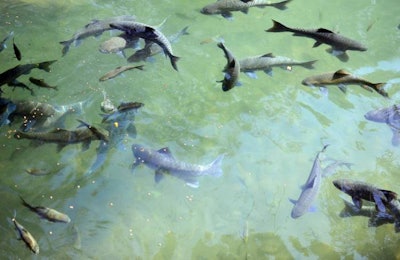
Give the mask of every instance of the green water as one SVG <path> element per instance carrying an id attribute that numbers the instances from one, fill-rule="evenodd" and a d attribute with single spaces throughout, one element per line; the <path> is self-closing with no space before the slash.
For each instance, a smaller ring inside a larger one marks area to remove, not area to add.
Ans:
<path id="1" fill-rule="evenodd" d="M 91 100 L 83 114 L 67 120 L 67 128 L 75 129 L 76 117 L 100 126 L 100 105 L 103 89 L 115 104 L 124 101 L 138 101 L 145 104 L 136 115 L 137 138 L 124 139 L 126 150 L 111 149 L 101 170 L 88 176 L 87 171 L 95 159 L 97 142 L 93 142 L 89 150 L 82 152 L 80 145 L 70 145 L 57 154 L 54 143 L 35 147 L 25 140 L 14 140 L 12 131 L 19 127 L 18 122 L 1 128 L 0 187 L 0 256 L 4 259 L 25 259 L 33 256 L 18 237 L 10 220 L 16 210 L 18 219 L 36 238 L 40 246 L 39 258 L 58 259 L 106 259 L 113 256 L 119 259 L 261 259 L 270 258 L 285 259 L 302 258 L 347 259 L 367 257 L 392 259 L 400 257 L 399 238 L 391 224 L 368 228 L 368 219 L 364 217 L 340 218 L 339 214 L 343 207 L 342 197 L 349 199 L 330 183 L 337 178 L 350 178 L 369 182 L 400 193 L 399 148 L 391 145 L 392 131 L 385 125 L 364 120 L 364 113 L 397 103 L 400 66 L 400 7 L 397 1 L 292 1 L 285 12 L 271 8 L 249 10 L 249 14 L 235 12 L 233 22 L 218 16 L 205 16 L 198 11 L 209 1 L 15 1 L 0 2 L 0 38 L 14 30 L 15 40 L 22 53 L 22 61 L 18 62 L 14 57 L 11 40 L 0 56 L 0 72 L 19 64 L 57 59 L 50 73 L 34 69 L 30 76 L 44 79 L 51 85 L 58 85 L 59 91 L 34 88 L 37 95 L 33 97 L 26 91 L 4 87 L 3 97 L 14 99 L 28 99 L 63 105 L 85 100 Z M 69 39 L 73 33 L 92 20 L 128 14 L 135 15 L 140 22 L 155 25 L 168 18 L 162 30 L 168 36 L 189 25 L 189 35 L 183 36 L 173 46 L 174 54 L 182 58 L 178 62 L 179 73 L 173 70 L 168 59 L 161 55 L 156 56 L 154 62 L 146 62 L 144 71 L 135 70 L 103 83 L 98 80 L 104 73 L 126 63 L 122 56 L 99 53 L 98 46 L 111 36 L 108 31 L 98 38 L 87 38 L 77 47 L 72 46 L 68 54 L 62 58 L 60 41 Z M 141 165 L 130 173 L 133 158 L 130 147 L 134 142 L 156 149 L 168 146 L 177 159 L 190 163 L 207 164 L 224 153 L 222 178 L 201 177 L 199 189 L 188 187 L 181 180 L 168 176 L 156 185 L 153 170 Z M 227 47 L 239 58 L 268 53 L 306 61 L 318 59 L 314 71 L 295 66 L 291 72 L 274 67 L 272 78 L 260 71 L 256 80 L 240 74 L 241 85 L 224 94 L 216 81 L 223 78 L 222 69 L 226 62 L 222 52 L 211 39 L 223 38 Z M 323 156 L 353 163 L 352 169 L 338 168 L 334 175 L 324 178 L 317 198 L 314 203 L 317 210 L 294 220 L 290 216 L 292 205 L 287 198 L 297 198 L 300 193 L 299 187 L 307 178 L 316 153 L 327 143 L 331 144 Z M 288 33 L 267 33 L 263 31 L 272 25 L 271 18 L 290 26 L 308 28 L 326 27 L 363 43 L 369 48 L 366 52 L 349 51 L 350 59 L 346 64 L 325 52 L 326 44 L 312 49 L 313 40 L 292 36 Z M 373 82 L 390 82 L 386 87 L 390 100 L 351 85 L 346 95 L 333 86 L 326 97 L 318 89 L 302 86 L 300 80 L 312 75 L 337 70 L 343 68 Z M 19 194 L 34 205 L 48 206 L 68 214 L 72 220 L 69 224 L 51 223 L 41 219 L 20 204 Z M 28 175 L 24 170 L 31 167 L 56 168 L 54 174 L 38 177 Z M 18 79 L 27 83 L 29 74 Z"/>

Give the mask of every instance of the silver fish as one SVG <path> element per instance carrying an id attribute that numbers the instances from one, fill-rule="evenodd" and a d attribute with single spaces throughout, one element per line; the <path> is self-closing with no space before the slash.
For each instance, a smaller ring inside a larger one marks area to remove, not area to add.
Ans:
<path id="1" fill-rule="evenodd" d="M 67 215 L 56 210 L 51 208 L 40 206 L 33 206 L 29 204 L 21 197 L 20 198 L 21 200 L 23 205 L 40 216 L 41 217 L 46 219 L 52 222 L 56 222 L 69 223 L 71 220 L 68 215 Z"/>
<path id="2" fill-rule="evenodd" d="M 199 186 L 197 177 L 202 176 L 209 175 L 217 177 L 222 175 L 221 163 L 224 155 L 219 156 L 211 163 L 207 165 L 203 165 L 191 164 L 176 160 L 171 153 L 168 148 L 163 148 L 159 150 L 153 150 L 137 144 L 133 144 L 132 147 L 132 151 L 135 158 L 135 161 L 132 166 L 132 170 L 139 165 L 143 163 L 150 168 L 155 170 L 155 181 L 159 182 L 165 173 L 171 174 L 173 176 L 185 181 L 187 185 L 196 188 Z"/>
<path id="3" fill-rule="evenodd" d="M 20 237 L 25 243 L 33 253 L 38 254 L 39 252 L 39 246 L 36 240 L 29 231 L 24 228 L 21 224 L 17 222 L 16 217 L 16 211 L 12 220 L 18 232 Z"/>
<path id="4" fill-rule="evenodd" d="M 240 70 L 240 64 L 232 54 L 224 45 L 221 41 L 217 46 L 222 49 L 224 53 L 227 60 L 227 63 L 224 69 L 225 73 L 224 79 L 220 81 L 216 81 L 222 83 L 222 89 L 223 91 L 227 91 L 231 89 L 235 86 L 241 84 L 238 82 Z"/>
<path id="5" fill-rule="evenodd" d="M 99 79 L 99 81 L 105 81 L 109 79 L 111 79 L 128 70 L 136 69 L 143 70 L 143 66 L 145 65 L 134 66 L 130 65 L 126 65 L 124 66 L 120 66 L 113 70 L 108 72 Z"/>

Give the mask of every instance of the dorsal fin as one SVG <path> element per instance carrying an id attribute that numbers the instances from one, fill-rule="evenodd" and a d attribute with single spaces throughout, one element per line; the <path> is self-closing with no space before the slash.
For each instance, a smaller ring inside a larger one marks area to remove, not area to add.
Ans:
<path id="1" fill-rule="evenodd" d="M 169 149 L 168 147 L 165 147 L 160 149 L 156 152 L 158 152 L 162 154 L 166 155 L 171 158 L 173 158 L 172 154 Z"/>
<path id="2" fill-rule="evenodd" d="M 262 57 L 268 57 L 272 58 L 276 57 L 272 54 L 274 53 L 268 53 L 261 56 Z"/>
<path id="3" fill-rule="evenodd" d="M 334 79 L 340 78 L 346 76 L 350 75 L 350 73 L 342 69 L 338 70 L 334 73 L 333 78 Z"/>
<path id="4" fill-rule="evenodd" d="M 334 33 L 334 32 L 324 28 L 319 28 L 318 27 L 317 32 L 322 33 Z"/>

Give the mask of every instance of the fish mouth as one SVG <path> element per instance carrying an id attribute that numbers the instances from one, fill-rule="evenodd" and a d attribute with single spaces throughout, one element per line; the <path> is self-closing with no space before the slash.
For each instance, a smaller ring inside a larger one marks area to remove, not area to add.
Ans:
<path id="1" fill-rule="evenodd" d="M 205 14 L 212 14 L 212 12 L 207 8 L 205 7 L 201 9 L 200 12 L 200 13 Z"/>
<path id="2" fill-rule="evenodd" d="M 311 83 L 306 80 L 303 80 L 301 83 L 303 84 L 301 85 L 308 86 L 312 85 L 313 84 L 309 84 Z"/>

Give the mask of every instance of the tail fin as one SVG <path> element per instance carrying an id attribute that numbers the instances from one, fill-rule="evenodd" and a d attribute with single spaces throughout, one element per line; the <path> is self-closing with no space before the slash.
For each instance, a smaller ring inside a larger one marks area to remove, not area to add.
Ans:
<path id="1" fill-rule="evenodd" d="M 279 3 L 270 4 L 268 5 L 274 7 L 280 10 L 284 10 L 288 8 L 287 7 L 286 4 L 292 1 L 290 0 L 285 0 L 287 1 L 277 2 Z"/>
<path id="2" fill-rule="evenodd" d="M 50 65 L 57 61 L 58 60 L 51 60 L 53 61 L 48 61 L 39 63 L 38 68 L 47 72 L 50 72 Z"/>
<path id="3" fill-rule="evenodd" d="M 290 33 L 291 29 L 288 27 L 287 27 L 284 25 L 274 20 L 272 20 L 273 22 L 273 26 L 269 29 L 265 31 L 270 32 L 285 32 L 289 31 Z"/>
<path id="4" fill-rule="evenodd" d="M 209 175 L 216 177 L 220 177 L 223 173 L 221 166 L 222 165 L 222 161 L 224 157 L 224 154 L 220 155 L 214 160 L 214 161 L 210 163 L 208 169 L 206 170 L 206 174 Z"/>
<path id="5" fill-rule="evenodd" d="M 25 201 L 22 197 L 21 195 L 20 198 L 22 202 L 23 205 L 33 211 L 35 211 L 35 207 L 32 206 Z"/>
<path id="6" fill-rule="evenodd" d="M 309 69 L 314 69 L 314 66 L 313 66 L 316 61 L 317 63 L 317 60 L 313 60 L 311 61 L 305 62 L 300 65 L 303 67 Z"/>
<path id="7" fill-rule="evenodd" d="M 171 63 L 171 64 L 176 71 L 178 71 L 177 65 L 176 63 L 180 58 L 171 54 L 169 55 Z"/>
<path id="8" fill-rule="evenodd" d="M 373 84 L 372 87 L 376 92 L 385 97 L 388 97 L 388 93 L 383 89 L 383 86 L 387 83 L 375 83 L 377 84 Z"/>
<path id="9" fill-rule="evenodd" d="M 63 41 L 59 43 L 63 45 L 62 54 L 62 56 L 65 56 L 69 50 L 70 46 L 70 44 L 73 42 L 71 41 L 67 40 L 69 41 Z"/>

